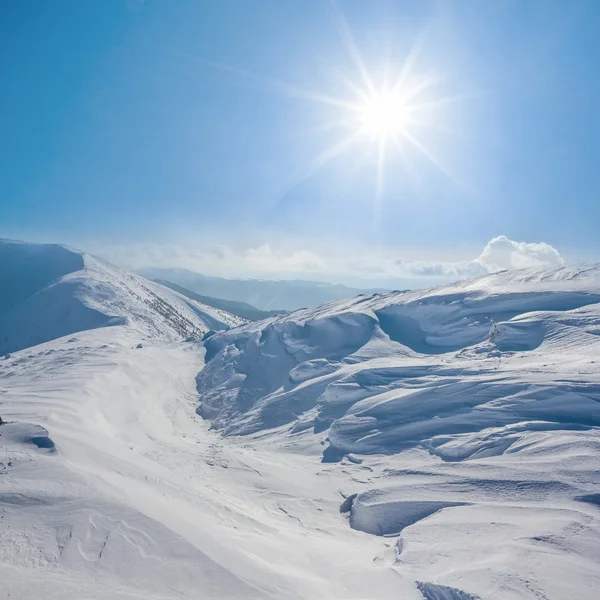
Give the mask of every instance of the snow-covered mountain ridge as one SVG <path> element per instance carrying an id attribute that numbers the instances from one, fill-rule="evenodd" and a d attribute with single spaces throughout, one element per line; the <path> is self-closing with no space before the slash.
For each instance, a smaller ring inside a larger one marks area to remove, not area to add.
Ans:
<path id="1" fill-rule="evenodd" d="M 600 266 L 508 272 L 434 289 L 359 297 L 232 328 L 184 343 L 183 316 L 199 330 L 214 329 L 203 307 L 184 304 L 175 293 L 58 246 L 30 263 L 42 264 L 1 300 L 4 315 L 15 306 L 37 307 L 53 296 L 99 314 L 100 327 L 88 319 L 77 322 L 84 330 L 16 352 L 0 362 L 0 494 L 0 573 L 7 598 L 58 597 L 65 599 L 324 600 L 486 600 L 594 598 L 600 588 Z M 24 312 L 49 327 L 56 312 Z M 115 316 L 127 326 L 106 327 Z"/>
<path id="2" fill-rule="evenodd" d="M 139 331 L 140 335 L 173 340 L 237 325 L 245 321 L 230 314 L 199 303 L 160 285 L 119 269 L 102 260 L 64 246 L 49 244 L 32 244 L 0 239 L 0 288 L 4 292 L 0 304 L 0 352 L 11 352 L 79 331 L 100 327 L 125 324 Z"/>
<path id="3" fill-rule="evenodd" d="M 541 358 L 545 362 L 548 375 L 570 363 L 563 351 L 572 347 L 578 369 L 583 355 L 597 353 L 600 342 L 600 265 L 581 269 L 506 272 L 438 288 L 363 297 L 328 304 L 216 334 L 206 343 L 208 365 L 197 377 L 201 399 L 200 413 L 228 433 L 248 433 L 289 424 L 296 430 L 309 427 L 321 430 L 335 423 L 329 442 L 341 444 L 338 450 L 357 451 L 348 440 L 350 423 L 361 423 L 354 404 L 376 396 L 378 409 L 390 411 L 393 403 L 406 407 L 421 380 L 446 386 L 443 403 L 432 407 L 431 417 L 436 417 L 436 429 L 441 429 L 439 411 L 448 407 L 449 385 L 459 376 L 474 376 L 479 381 L 503 380 L 506 371 L 514 372 Z M 360 452 L 389 450 L 388 443 L 380 444 L 382 430 L 360 443 Z M 370 410 L 367 430 L 377 430 Z M 405 441 L 397 430 L 392 436 L 395 444 Z M 385 415 L 386 430 L 392 426 L 389 413 Z M 360 427 L 356 434 L 362 440 L 364 431 Z M 493 422 L 492 411 L 484 412 Z"/>

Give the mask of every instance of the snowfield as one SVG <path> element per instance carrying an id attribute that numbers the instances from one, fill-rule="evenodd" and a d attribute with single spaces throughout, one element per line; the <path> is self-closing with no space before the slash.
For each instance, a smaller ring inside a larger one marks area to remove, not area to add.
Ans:
<path id="1" fill-rule="evenodd" d="M 596 598 L 600 583 L 600 266 L 503 273 L 429 290 L 359 297 L 232 328 L 236 321 L 96 259 L 56 246 L 31 259 L 29 275 L 3 300 L 0 338 L 12 353 L 0 365 L 0 497 L 0 596 L 9 598 L 122 599 L 473 600 Z M 72 314 L 79 305 L 86 319 L 57 323 L 56 313 L 39 311 L 54 297 Z M 33 346 L 27 320 L 37 323 L 48 341 Z M 211 330 L 204 342 L 184 339 Z"/>

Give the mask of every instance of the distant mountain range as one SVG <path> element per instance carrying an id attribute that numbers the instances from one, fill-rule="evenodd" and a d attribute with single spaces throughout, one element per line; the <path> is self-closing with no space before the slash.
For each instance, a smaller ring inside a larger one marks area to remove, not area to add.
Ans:
<path id="1" fill-rule="evenodd" d="M 288 312 L 286 311 L 266 311 L 260 310 L 244 302 L 209 297 L 198 294 L 184 287 L 169 281 L 160 279 L 154 279 L 155 282 L 176 291 L 185 296 L 209 306 L 226 311 L 230 313 L 251 321 L 257 321 Z"/>
<path id="2" fill-rule="evenodd" d="M 301 280 L 276 280 L 232 279 L 208 276 L 184 269 L 156 268 L 145 268 L 136 272 L 149 279 L 166 281 L 206 297 L 244 303 L 262 311 L 292 311 L 301 308 L 311 308 L 330 301 L 354 297 L 359 294 L 369 294 L 385 291 L 381 289 L 360 289 L 338 284 Z"/>

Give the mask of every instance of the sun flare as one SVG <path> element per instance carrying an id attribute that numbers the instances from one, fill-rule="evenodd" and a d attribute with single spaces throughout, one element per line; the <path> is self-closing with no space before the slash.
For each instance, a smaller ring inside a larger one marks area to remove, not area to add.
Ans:
<path id="1" fill-rule="evenodd" d="M 384 90 L 374 94 L 369 97 L 361 108 L 360 113 L 360 121 L 363 131 L 370 136 L 376 138 L 385 138 L 392 135 L 402 135 L 409 122 L 409 108 L 404 101 L 399 95 Z"/>
<path id="2" fill-rule="evenodd" d="M 350 72 L 333 70 L 337 94 L 300 87 L 278 79 L 261 77 L 251 73 L 208 61 L 210 65 L 263 85 L 284 96 L 311 102 L 323 108 L 323 123 L 315 129 L 329 134 L 326 146 L 289 178 L 293 186 L 308 178 L 334 160 L 351 152 L 358 152 L 362 159 L 361 165 L 375 166 L 374 207 L 374 221 L 378 222 L 385 193 L 386 169 L 395 161 L 394 170 L 397 174 L 398 163 L 410 180 L 417 164 L 413 156 L 421 157 L 455 183 L 459 181 L 452 170 L 438 156 L 435 134 L 445 135 L 454 133 L 453 127 L 448 125 L 448 106 L 474 95 L 470 94 L 447 94 L 448 79 L 429 69 L 423 72 L 418 65 L 425 35 L 417 37 L 404 57 L 393 59 L 389 56 L 373 69 L 368 67 L 355 41 L 343 15 L 332 0 L 332 17 L 351 63 Z"/>

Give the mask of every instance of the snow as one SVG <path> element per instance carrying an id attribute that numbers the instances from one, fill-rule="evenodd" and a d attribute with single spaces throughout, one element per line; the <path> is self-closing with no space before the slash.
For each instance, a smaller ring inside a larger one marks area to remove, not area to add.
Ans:
<path id="1" fill-rule="evenodd" d="M 207 341 L 207 366 L 198 374 L 199 412 L 229 439 L 240 435 L 265 440 L 284 437 L 292 447 L 297 439 L 322 436 L 322 461 L 352 473 L 340 510 L 348 514 L 350 527 L 373 534 L 398 537 L 395 563 L 415 571 L 424 597 L 528 597 L 533 593 L 552 598 L 573 597 L 574 581 L 584 598 L 600 585 L 600 543 L 594 539 L 599 527 L 598 514 L 583 505 L 600 483 L 594 461 L 598 459 L 600 415 L 600 266 L 507 272 L 429 290 L 358 297 L 217 333 Z M 456 552 L 457 536 L 480 535 L 470 522 L 485 519 L 485 564 L 478 568 L 476 560 Z M 570 558 L 561 568 L 571 583 L 569 590 L 553 578 L 556 553 Z M 415 552 L 414 532 L 423 532 L 428 559 Z M 539 537 L 552 540 L 548 547 L 540 548 Z M 436 561 L 437 555 L 457 558 Z"/>
<path id="2" fill-rule="evenodd" d="M 11 352 L 83 330 L 127 323 L 134 327 L 144 336 L 173 340 L 241 324 L 244 320 L 219 310 L 199 303 L 160 285 L 119 269 L 102 260 L 63 246 L 32 244 L 0 239 L 0 289 L 4 290 L 0 305 L 0 353 Z"/>
<path id="3" fill-rule="evenodd" d="M 84 255 L 82 267 L 36 283 L 43 298 L 51 287 L 101 316 L 78 324 L 95 326 L 14 352 L 0 363 L 0 495 L 0 576 L 5 597 L 207 599 L 382 600 L 563 599 L 595 597 L 600 586 L 600 474 L 600 266 L 507 272 L 436 289 L 358 297 L 228 329 L 225 317 L 185 303 L 178 295 Z M 176 310 L 174 318 L 152 294 Z M 185 317 L 194 327 L 179 327 Z"/>
<path id="4" fill-rule="evenodd" d="M 384 598 L 395 598 L 398 590 L 415 590 L 414 582 L 372 570 L 371 557 L 378 545 L 375 537 L 357 545 L 347 543 L 358 535 L 339 517 L 339 480 L 310 455 L 291 458 L 285 449 L 255 447 L 244 442 L 228 444 L 195 415 L 194 375 L 202 366 L 202 350 L 197 344 L 158 343 L 136 350 L 137 332 L 125 328 L 85 331 L 70 342 L 64 338 L 16 353 L 2 364 L 2 417 L 11 423 L 0 426 L 1 462 L 5 465 L 0 498 L 0 569 L 4 592 L 12 597 L 57 596 L 67 599 L 92 598 L 365 598 L 376 585 Z M 4 440 L 4 428 L 41 422 L 56 446 L 54 454 L 20 439 Z"/>

